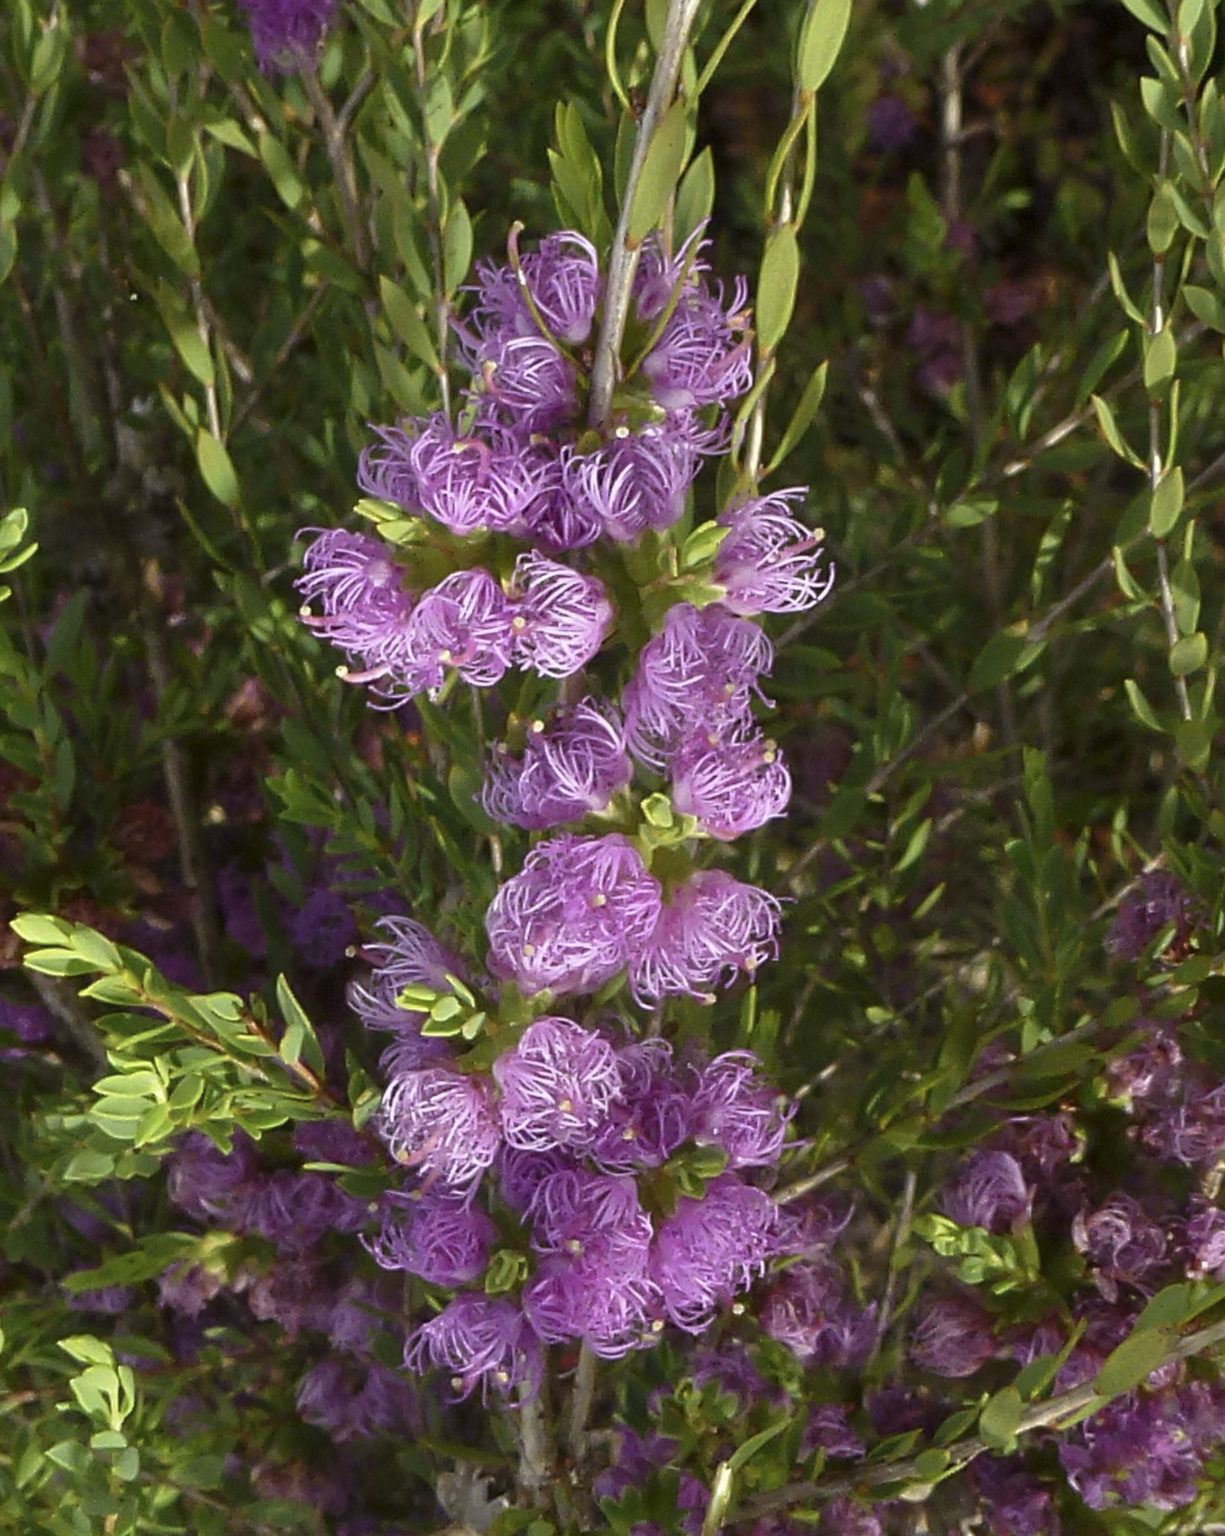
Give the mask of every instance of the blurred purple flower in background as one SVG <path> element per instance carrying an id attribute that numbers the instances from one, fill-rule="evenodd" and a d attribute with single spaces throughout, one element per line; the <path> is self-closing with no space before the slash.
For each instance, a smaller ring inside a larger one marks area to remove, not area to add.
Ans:
<path id="1" fill-rule="evenodd" d="M 334 16 L 336 0 L 239 0 L 239 4 L 247 12 L 259 67 L 266 72 L 290 71 L 313 67 L 320 43 Z"/>

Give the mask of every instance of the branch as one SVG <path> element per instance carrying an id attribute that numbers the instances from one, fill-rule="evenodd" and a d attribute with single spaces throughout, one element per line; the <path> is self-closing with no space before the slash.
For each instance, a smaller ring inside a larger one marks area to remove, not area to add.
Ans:
<path id="1" fill-rule="evenodd" d="M 918 1469 L 918 1455 L 862 1467 L 858 1472 L 818 1482 L 797 1483 L 759 1496 L 737 1510 L 736 1522 L 752 1520 L 798 1504 L 827 1500 L 884 1484 L 901 1483 L 922 1477 Z M 1062 1420 L 1085 1416 L 1085 1410 L 1096 1411 L 1112 1399 L 1097 1392 L 1091 1381 L 1033 1406 L 1022 1415 L 1015 1434 L 1019 1435 L 1048 1426 L 1058 1427 Z M 1225 1321 L 1218 1322 L 1176 1341 L 1155 1370 L 1202 1353 L 1225 1338 Z M 976 1434 L 949 1445 L 950 1470 L 958 1470 L 992 1447 Z"/>
<path id="2" fill-rule="evenodd" d="M 620 349 L 629 308 L 630 294 L 640 252 L 640 242 L 630 245 L 629 220 L 646 157 L 657 127 L 674 96 L 683 55 L 701 0 L 671 0 L 662 40 L 645 107 L 641 116 L 609 260 L 604 303 L 592 372 L 589 424 L 594 430 L 605 430 L 610 422 L 612 400 L 618 376 Z"/>

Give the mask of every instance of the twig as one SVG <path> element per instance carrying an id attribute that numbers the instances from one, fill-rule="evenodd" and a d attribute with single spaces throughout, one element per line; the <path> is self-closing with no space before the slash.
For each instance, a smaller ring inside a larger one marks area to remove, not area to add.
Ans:
<path id="1" fill-rule="evenodd" d="M 822 1481 L 798 1483 L 758 1496 L 736 1511 L 737 1523 L 759 1518 L 785 1508 L 827 1499 L 884 1484 L 901 1483 L 921 1478 L 918 1455 L 863 1467 L 855 1473 Z M 1096 1391 L 1091 1381 L 1026 1409 L 1016 1426 L 1018 1435 L 1049 1426 L 1059 1426 L 1060 1422 L 1103 1407 L 1111 1398 Z M 1156 1369 L 1199 1355 L 1225 1339 L 1225 1320 L 1181 1338 L 1166 1353 Z M 992 1447 L 975 1434 L 947 1446 L 951 1469 L 958 1470 Z"/>
<path id="2" fill-rule="evenodd" d="M 628 314 L 631 289 L 640 253 L 640 242 L 630 243 L 629 222 L 647 153 L 663 115 L 673 100 L 684 50 L 701 0 L 671 0 L 653 76 L 638 130 L 609 260 L 603 310 L 592 371 L 589 425 L 600 432 L 610 425 L 612 401 L 617 381 L 621 343 Z"/>
<path id="3" fill-rule="evenodd" d="M 360 272 L 365 273 L 369 260 L 367 232 L 363 223 L 353 161 L 346 144 L 345 130 L 313 70 L 302 70 L 300 77 L 319 123 L 327 156 L 331 165 L 340 203 L 342 218 L 355 264 Z"/>
<path id="4" fill-rule="evenodd" d="M 29 979 L 49 1012 L 64 1026 L 73 1042 L 91 1061 L 102 1074 L 109 1070 L 109 1063 L 105 1047 L 90 1017 L 81 1006 L 75 993 L 63 982 L 45 974 L 29 971 Z"/>
<path id="5" fill-rule="evenodd" d="M 890 1256 L 883 1294 L 881 1299 L 874 1340 L 868 1363 L 875 1359 L 881 1349 L 891 1320 L 899 1270 L 898 1258 L 908 1239 L 914 1212 L 917 1176 L 913 1170 L 908 1170 L 905 1176 L 902 1200 L 898 1212 L 890 1247 Z"/>
<path id="6" fill-rule="evenodd" d="M 446 281 L 439 168 L 440 145 L 431 139 L 426 97 L 428 76 L 424 44 L 424 26 L 419 5 L 414 18 L 412 37 L 421 120 L 429 211 L 428 234 L 434 271 L 433 283 L 439 387 L 444 415 L 449 419 L 451 411 L 450 387 L 447 365 L 451 320 Z"/>
<path id="7" fill-rule="evenodd" d="M 568 1437 L 570 1456 L 575 1467 L 581 1469 L 586 1459 L 588 1444 L 587 1425 L 594 1397 L 596 1381 L 596 1356 L 585 1341 L 581 1345 L 573 1382 Z"/>
<path id="8" fill-rule="evenodd" d="M 194 273 L 188 279 L 198 335 L 207 356 L 211 354 L 211 333 L 205 305 L 202 285 L 198 274 Z M 188 239 L 194 250 L 196 227 L 187 174 L 179 173 L 175 178 L 180 214 Z M 215 382 L 207 382 L 203 386 L 210 433 L 219 441 L 224 441 Z"/>
<path id="9" fill-rule="evenodd" d="M 1172 650 L 1179 638 L 1174 602 L 1170 580 L 1165 538 L 1155 538 L 1160 604 L 1168 648 Z M 1148 403 L 1149 447 L 1147 468 L 1150 493 L 1155 494 L 1164 477 L 1163 457 L 1161 445 L 1161 402 L 1150 393 Z M 1149 335 L 1156 338 L 1164 329 L 1166 322 L 1164 298 L 1165 262 L 1164 253 L 1154 252 L 1152 275 L 1152 305 Z M 1174 676 L 1174 686 L 1182 721 L 1191 721 L 1193 714 L 1185 676 Z M 1169 164 L 1171 136 L 1167 129 L 1161 133 L 1157 176 L 1159 184 L 1165 181 Z"/>

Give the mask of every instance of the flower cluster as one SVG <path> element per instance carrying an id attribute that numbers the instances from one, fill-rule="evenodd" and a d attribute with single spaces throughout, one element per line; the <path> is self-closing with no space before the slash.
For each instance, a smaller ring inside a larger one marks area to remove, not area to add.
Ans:
<path id="1" fill-rule="evenodd" d="M 393 1157 L 416 1177 L 384 1199 L 380 1229 L 369 1245 L 379 1264 L 449 1288 L 468 1287 L 411 1338 L 406 1359 L 415 1368 L 432 1365 L 446 1370 L 457 1392 L 535 1386 L 544 1343 L 583 1340 L 598 1355 L 614 1357 L 655 1342 L 666 1323 L 698 1333 L 789 1244 L 779 1208 L 757 1178 L 777 1166 L 790 1113 L 760 1077 L 756 1060 L 748 1052 L 679 1060 L 668 1042 L 619 1040 L 565 1018 L 546 1015 L 527 1025 L 487 1073 L 468 1069 L 446 1044 L 418 1035 L 421 1016 L 405 1009 L 389 1020 L 385 1004 L 394 991 L 448 969 L 448 958 L 414 925 L 398 923 L 369 984 L 352 991 L 353 1004 L 369 1024 L 400 1029 L 383 1061 L 390 1077 L 377 1125 Z M 401 1043 L 416 1033 L 421 1045 L 416 1053 Z M 505 1237 L 517 1224 L 524 1236 L 516 1245 Z"/>
<path id="2" fill-rule="evenodd" d="M 608 421 L 588 424 L 588 382 L 605 285 L 595 250 L 581 235 L 561 232 L 505 265 L 481 265 L 457 344 L 471 379 L 457 410 L 380 429 L 360 461 L 362 490 L 395 508 L 404 543 L 334 529 L 314 537 L 298 582 L 305 621 L 356 664 L 341 674 L 394 704 L 423 692 L 438 700 L 455 680 L 491 688 L 513 667 L 567 684 L 536 717 L 511 715 L 490 755 L 481 800 L 489 816 L 543 837 L 501 885 L 486 911 L 488 994 L 499 1020 L 475 1053 L 460 1056 L 421 1012 L 422 998 L 466 989 L 463 965 L 408 919 L 385 924 L 385 941 L 365 951 L 374 974 L 350 996 L 362 1022 L 391 1036 L 381 1060 L 386 1085 L 376 1126 L 405 1183 L 384 1196 L 378 1233 L 366 1240 L 378 1264 L 458 1294 L 409 1340 L 406 1363 L 446 1371 L 457 1393 L 536 1389 L 544 1345 L 577 1339 L 607 1358 L 653 1343 L 668 1323 L 697 1334 L 779 1254 L 802 1248 L 769 1191 L 790 1118 L 748 1052 L 707 1059 L 554 1013 L 557 999 L 591 996 L 622 980 L 642 1009 L 682 995 L 704 1001 L 775 956 L 782 908 L 775 896 L 697 861 L 701 840 L 728 842 L 784 812 L 792 786 L 786 763 L 753 717 L 774 654 L 756 616 L 811 609 L 831 588 L 820 535 L 794 516 L 801 490 L 738 500 L 683 548 L 675 535 L 703 460 L 728 442 L 726 407 L 752 383 L 747 286 L 712 283 L 696 239 L 674 257 L 652 240 L 643 247 L 631 295 L 626 353 Z M 579 678 L 608 640 L 631 645 L 620 699 L 599 696 Z M 671 789 L 637 804 L 634 775 Z M 660 579 L 625 576 L 645 559 Z"/>

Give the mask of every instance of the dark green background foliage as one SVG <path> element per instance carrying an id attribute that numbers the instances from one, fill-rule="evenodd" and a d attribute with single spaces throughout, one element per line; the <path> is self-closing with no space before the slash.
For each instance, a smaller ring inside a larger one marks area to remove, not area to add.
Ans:
<path id="1" fill-rule="evenodd" d="M 608 240 L 628 130 L 606 68 L 607 5 L 545 0 L 348 0 L 313 72 L 261 76 L 237 8 L 194 0 L 7 0 L 0 72 L 0 500 L 30 517 L 0 525 L 0 568 L 10 589 L 0 633 L 0 916 L 54 912 L 64 923 L 22 928 L 43 959 L 24 974 L 17 937 L 0 938 L 0 1022 L 38 1003 L 54 1023 L 36 1044 L 3 1031 L 11 1086 L 0 1108 L 0 1529 L 22 1532 L 333 1531 L 304 1470 L 334 1453 L 292 1406 L 313 1346 L 266 1325 L 218 1323 L 184 1356 L 153 1283 L 176 1260 L 257 1273 L 259 1241 L 195 1231 L 167 1201 L 160 1161 L 184 1128 L 247 1126 L 287 1166 L 291 1123 L 374 1109 L 373 1050 L 343 1006 L 352 960 L 315 968 L 292 941 L 292 913 L 322 884 L 346 896 L 367 939 L 389 891 L 448 940 L 477 954 L 498 856 L 520 858 L 527 840 L 496 842 L 477 803 L 484 723 L 467 697 L 389 717 L 335 679 L 333 654 L 297 621 L 295 534 L 353 520 L 357 455 L 375 424 L 434 409 L 455 385 L 450 325 L 476 261 L 565 226 Z M 1007 1321 L 1032 1319 L 1078 1283 L 1074 1255 L 941 1234 L 936 1193 L 958 1156 L 1012 1112 L 1065 1106 L 1076 1114 L 1097 1191 L 1149 1177 L 1175 1202 L 1192 1181 L 1146 1169 L 1103 1076 L 1144 1018 L 1179 1021 L 1185 1050 L 1222 1073 L 1222 780 L 1214 690 L 1221 640 L 1225 112 L 1215 91 L 1214 1 L 1189 6 L 1183 55 L 1145 46 L 1165 25 L 1161 1 L 854 3 L 844 47 L 813 108 L 795 93 L 798 0 L 761 0 L 733 35 L 696 108 L 692 171 L 673 212 L 692 228 L 712 187 L 712 270 L 750 278 L 769 383 L 760 453 L 744 416 L 725 477 L 698 482 L 703 514 L 756 462 L 768 489 L 801 483 L 839 571 L 834 598 L 814 616 L 778 623 L 773 724 L 796 777 L 792 814 L 744 841 L 738 872 L 789 899 L 781 961 L 714 1011 L 681 1006 L 681 1032 L 755 1050 L 800 1105 L 783 1178 L 854 1198 L 846 1241 L 861 1303 L 884 1305 L 889 1323 L 860 1383 L 813 1382 L 778 1345 L 762 1355 L 792 1406 L 904 1379 L 910 1311 L 927 1280 L 959 1271 Z M 799 1458 L 799 1418 L 683 1384 L 684 1361 L 666 1345 L 605 1386 L 600 1414 L 642 1426 L 651 1387 L 677 1388 L 663 1415 L 685 1469 L 709 1485 L 731 1432 L 738 1501 L 783 1484 Z M 363 1464 L 371 1516 L 429 1530 L 437 1475 L 470 1457 L 500 1493 L 515 1451 L 509 1428 L 474 1405 L 408 1443 L 377 1445 Z M 1142 871 L 1171 869 L 1195 898 L 1196 936 L 1176 949 L 1165 931 L 1137 963 L 1107 957 L 1106 929 Z M 627 91 L 645 91 L 662 7 L 628 3 L 613 48 Z M 952 1432 L 1012 1444 L 1011 1368 L 1001 1365 L 986 1419 L 973 1392 Z M 1156 1522 L 1061 1497 L 1065 1530 L 1135 1532 Z M 258 945 L 238 934 L 216 878 L 229 869 L 250 885 Z M 611 1519 L 618 1530 L 676 1507 L 664 1474 Z M 737 14 L 719 0 L 699 19 L 699 68 Z M 933 1532 L 966 1514 L 953 1478 L 933 1494 Z M 178 985 L 144 972 L 159 943 L 188 965 Z M 129 1285 L 123 1312 L 80 1311 L 77 1296 Z M 1152 1364 L 1194 1310 L 1214 1301 L 1178 1296 Z M 330 1092 L 310 1017 L 336 1035 Z M 1225 1520 L 1225 1501 L 1210 1489 L 1188 1519 Z M 898 1479 L 939 1481 L 938 1459 Z"/>

